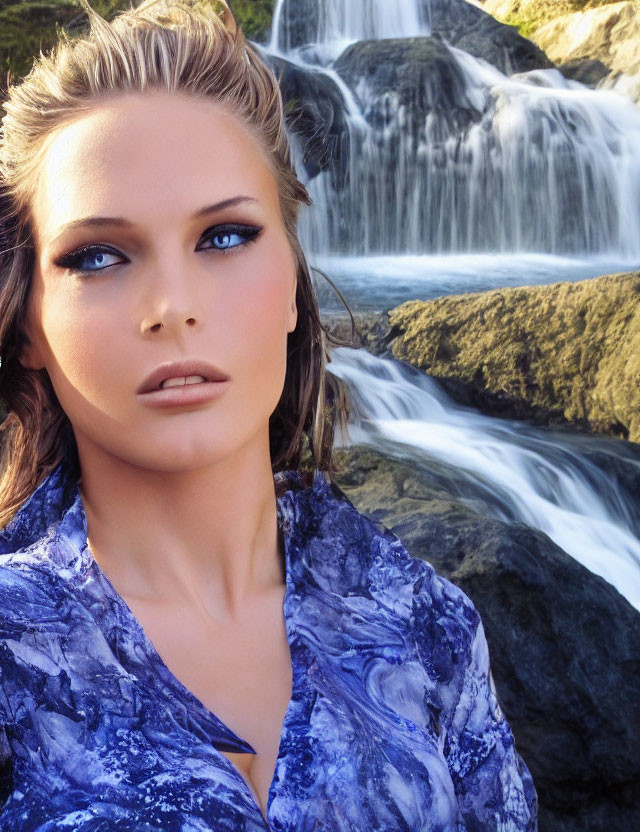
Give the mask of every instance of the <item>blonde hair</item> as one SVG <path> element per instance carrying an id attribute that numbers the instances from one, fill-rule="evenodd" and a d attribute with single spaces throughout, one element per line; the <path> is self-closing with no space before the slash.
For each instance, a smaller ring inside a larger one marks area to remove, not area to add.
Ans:
<path id="1" fill-rule="evenodd" d="M 325 370 L 329 357 L 327 342 L 347 344 L 329 334 L 321 322 L 310 271 L 296 234 L 299 204 L 312 204 L 305 187 L 296 177 L 285 131 L 283 103 L 276 76 L 241 32 L 225 0 L 147 0 L 118 14 L 110 23 L 91 8 L 87 0 L 80 0 L 88 15 L 91 28 L 85 37 L 71 38 L 64 31 L 50 55 L 40 55 L 22 83 L 9 87 L 0 137 L 0 396 L 6 401 L 8 416 L 0 426 L 0 437 L 5 436 L 0 451 L 0 528 L 6 525 L 25 500 L 63 458 L 72 455 L 76 478 L 81 474 L 71 425 L 57 398 L 46 370 L 27 370 L 17 360 L 26 341 L 25 322 L 34 264 L 34 250 L 30 207 L 40 165 L 51 133 L 91 108 L 103 97 L 155 89 L 205 96 L 227 108 L 253 135 L 270 163 L 277 185 L 283 222 L 296 261 L 298 322 L 295 330 L 288 336 L 286 377 L 281 398 L 269 421 L 272 471 L 301 467 L 304 452 L 311 465 L 331 473 L 335 470 L 332 453 L 335 425 L 347 432 L 347 397 L 341 381 Z"/>

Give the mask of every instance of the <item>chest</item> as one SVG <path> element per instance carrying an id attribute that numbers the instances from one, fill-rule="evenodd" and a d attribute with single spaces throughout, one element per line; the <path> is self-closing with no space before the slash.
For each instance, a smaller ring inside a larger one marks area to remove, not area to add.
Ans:
<path id="1" fill-rule="evenodd" d="M 254 748 L 256 754 L 220 751 L 243 777 L 265 817 L 270 784 L 273 778 L 280 742 L 283 720 L 292 694 L 292 668 L 283 612 L 284 585 L 252 607 L 241 623 L 227 630 L 214 626 L 203 617 L 184 610 L 169 610 L 127 598 L 127 602 L 165 664 L 176 678 L 230 729 Z"/>

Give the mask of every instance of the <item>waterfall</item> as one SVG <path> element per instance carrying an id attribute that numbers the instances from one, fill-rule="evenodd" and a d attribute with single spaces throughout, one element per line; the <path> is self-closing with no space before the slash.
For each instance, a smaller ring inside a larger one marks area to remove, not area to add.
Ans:
<path id="1" fill-rule="evenodd" d="M 328 370 L 346 382 L 353 412 L 349 427 L 350 441 L 368 444 L 393 456 L 425 459 L 450 469 L 450 477 L 456 484 L 455 493 L 468 493 L 460 499 L 482 516 L 523 523 L 543 531 L 568 554 L 613 585 L 633 605 L 640 610 L 640 518 L 635 495 L 624 493 L 612 472 L 591 462 L 582 451 L 596 449 L 622 463 L 622 442 L 552 433 L 523 423 L 491 418 L 454 403 L 434 380 L 395 360 L 378 358 L 361 349 L 334 348 Z M 640 457 L 630 455 L 623 463 L 640 470 Z M 348 444 L 343 436 L 338 444 Z"/>
<path id="2" fill-rule="evenodd" d="M 410 37 L 422 34 L 429 34 L 430 7 L 428 1 L 420 3 L 415 0 L 394 0 L 388 3 L 377 0 L 288 0 L 276 0 L 269 50 L 286 54 L 296 47 L 309 43 L 322 44 L 349 42 L 372 39 Z"/>
<path id="3" fill-rule="evenodd" d="M 337 185 L 328 171 L 307 183 L 313 202 L 330 210 L 304 213 L 301 234 L 310 251 L 353 255 L 512 252 L 613 256 L 640 261 L 640 112 L 616 92 L 595 92 L 565 79 L 555 70 L 538 71 L 534 77 L 510 78 L 461 51 L 451 48 L 467 80 L 465 108 L 475 105 L 480 117 L 461 132 L 454 132 L 438 114 L 430 113 L 416 131 L 404 129 L 410 115 L 392 91 L 382 99 L 359 87 L 365 115 L 383 108 L 387 122 L 383 129 L 350 125 L 350 152 L 345 182 Z"/>
<path id="4" fill-rule="evenodd" d="M 640 257 L 640 111 L 619 92 L 589 89 L 551 68 L 517 72 L 507 65 L 499 68 L 449 42 L 442 14 L 485 15 L 461 0 L 277 0 L 269 52 L 295 68 L 294 98 L 304 89 L 306 73 L 318 95 L 334 89 L 326 109 L 307 101 L 313 128 L 321 134 L 341 100 L 343 130 L 329 134 L 330 164 L 307 165 L 308 136 L 289 131 L 298 173 L 315 204 L 301 210 L 299 228 L 302 245 L 311 257 L 346 275 L 351 291 L 341 282 L 352 308 L 386 309 L 409 298 L 591 277 L 611 271 L 605 262 L 638 267 Z M 396 360 L 376 358 L 365 351 L 334 348 L 328 369 L 346 382 L 351 403 L 350 438 L 393 456 L 423 460 L 450 479 L 453 493 L 480 516 L 524 523 L 543 532 L 568 554 L 610 583 L 640 611 L 640 522 L 635 495 L 624 491 L 613 471 L 629 471 L 631 481 L 640 467 L 637 453 L 626 442 L 535 428 L 522 421 L 494 419 L 453 403 L 435 380 Z"/>
<path id="5" fill-rule="evenodd" d="M 299 171 L 316 205 L 301 212 L 300 235 L 310 254 L 351 256 L 499 252 L 542 253 L 565 256 L 599 255 L 640 263 L 640 112 L 629 99 L 615 91 L 593 90 L 550 69 L 507 75 L 485 61 L 428 34 L 431 14 L 437 23 L 437 2 L 431 11 L 425 0 L 277 0 L 269 49 L 311 73 L 323 73 L 343 91 L 345 131 L 333 155 L 340 160 L 339 174 L 331 166 L 309 179 L 301 162 L 305 140 L 292 136 Z M 459 0 L 447 0 L 477 14 L 485 13 Z"/>

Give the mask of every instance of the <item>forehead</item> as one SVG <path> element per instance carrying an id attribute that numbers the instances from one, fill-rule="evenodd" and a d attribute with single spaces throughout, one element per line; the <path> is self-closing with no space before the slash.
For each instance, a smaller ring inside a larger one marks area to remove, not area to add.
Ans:
<path id="1" fill-rule="evenodd" d="M 32 208 L 37 239 L 44 243 L 55 233 L 56 228 L 72 220 L 91 215 L 124 215 L 134 220 L 152 215 L 161 209 L 168 222 L 179 218 L 182 211 L 191 215 L 198 207 L 243 193 L 257 198 L 267 210 L 276 208 L 278 203 L 277 185 L 268 161 L 257 141 L 237 118 L 213 102 L 183 94 L 159 92 L 129 94 L 104 100 L 84 114 L 54 131 L 45 142 Z"/>

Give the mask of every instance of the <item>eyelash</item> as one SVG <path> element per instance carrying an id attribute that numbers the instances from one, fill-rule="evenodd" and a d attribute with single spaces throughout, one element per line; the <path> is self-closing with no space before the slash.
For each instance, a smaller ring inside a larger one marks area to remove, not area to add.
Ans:
<path id="1" fill-rule="evenodd" d="M 212 251 L 222 255 L 236 254 L 249 244 L 256 242 L 258 235 L 262 229 L 261 227 L 227 224 L 210 227 L 201 237 L 201 241 L 207 241 L 219 236 L 236 235 L 245 238 L 244 242 L 225 249 L 220 249 L 213 246 L 203 250 Z M 103 271 L 113 265 L 124 265 L 122 264 L 114 264 L 94 269 L 82 269 L 79 264 L 87 257 L 101 253 L 105 253 L 120 256 L 118 251 L 108 246 L 93 244 L 81 248 L 64 255 L 56 261 L 56 265 L 65 268 L 74 273 L 87 275 Z"/>

